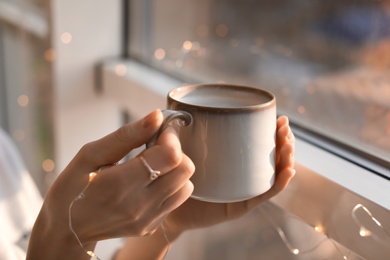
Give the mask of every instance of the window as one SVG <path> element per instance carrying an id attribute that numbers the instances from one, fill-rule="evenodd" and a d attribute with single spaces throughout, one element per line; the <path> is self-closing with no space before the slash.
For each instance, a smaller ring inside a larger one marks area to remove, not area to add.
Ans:
<path id="1" fill-rule="evenodd" d="M 132 0 L 130 4 L 128 52 L 129 56 L 186 82 L 225 82 L 255 86 L 269 90 L 276 95 L 279 112 L 288 115 L 292 121 L 304 130 L 348 148 L 355 156 L 359 155 L 388 168 L 390 160 L 390 6 L 389 1 L 357 0 L 335 1 L 290 0 L 242 1 L 227 0 L 203 1 L 184 0 L 148 1 Z M 383 176 L 390 178 L 387 172 L 380 172 Z"/>
<path id="2" fill-rule="evenodd" d="M 297 138 L 297 175 L 288 190 L 260 208 L 258 212 L 238 222 L 211 229 L 194 238 L 192 232 L 181 248 L 196 259 L 214 259 L 215 253 L 221 258 L 242 258 L 255 259 L 272 256 L 263 242 L 256 244 L 258 252 L 249 252 L 245 247 L 246 240 L 266 234 L 264 230 L 250 231 L 259 228 L 259 219 L 264 219 L 263 210 L 277 220 L 278 213 L 268 208 L 275 204 L 281 209 L 282 221 L 277 223 L 284 231 L 290 232 L 290 240 L 297 244 L 301 238 L 304 245 L 298 249 L 309 248 L 310 253 L 279 252 L 287 259 L 384 259 L 389 253 L 388 241 L 390 196 L 390 51 L 390 6 L 386 1 L 361 0 L 328 1 L 318 0 L 235 1 L 231 0 L 170 0 L 162 1 L 124 0 L 128 8 L 125 32 L 126 60 L 109 61 L 105 65 L 105 94 L 119 101 L 138 117 L 153 107 L 163 107 L 167 90 L 184 82 L 191 83 L 226 82 L 264 88 L 276 94 L 279 113 L 288 115 L 292 121 Z M 359 205 L 367 207 L 377 218 L 385 229 L 378 230 L 377 237 L 368 239 L 363 236 L 354 216 L 355 212 L 368 225 L 375 224 Z M 320 229 L 322 223 L 325 228 L 325 244 L 311 245 L 313 232 L 304 232 L 303 228 L 308 226 L 313 230 Z M 288 248 L 283 243 L 276 245 L 276 251 Z M 304 221 L 302 226 L 296 225 L 295 216 Z M 140 94 L 149 98 L 139 100 Z M 205 254 L 200 258 L 194 253 Z M 330 257 L 325 254 L 334 251 Z M 237 249 L 233 247 L 241 242 Z"/>

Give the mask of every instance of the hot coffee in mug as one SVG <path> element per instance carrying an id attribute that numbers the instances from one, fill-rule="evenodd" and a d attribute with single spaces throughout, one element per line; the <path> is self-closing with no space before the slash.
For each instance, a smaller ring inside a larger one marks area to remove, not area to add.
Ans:
<path id="1" fill-rule="evenodd" d="M 176 118 L 181 118 L 185 124 L 179 131 L 179 136 L 183 152 L 189 156 L 195 164 L 196 170 L 191 179 L 194 185 L 194 190 L 192 197 L 199 200 L 213 202 L 231 202 L 245 200 L 266 192 L 274 184 L 275 170 L 275 162 L 276 102 L 274 95 L 261 89 L 243 86 L 220 84 L 205 84 L 184 86 L 171 90 L 168 94 L 167 110 L 164 110 L 165 122 L 160 130 L 162 131 L 166 124 Z"/>

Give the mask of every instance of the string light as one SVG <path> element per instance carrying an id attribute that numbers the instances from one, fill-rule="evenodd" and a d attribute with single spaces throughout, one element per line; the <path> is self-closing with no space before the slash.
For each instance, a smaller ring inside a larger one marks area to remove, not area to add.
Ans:
<path id="1" fill-rule="evenodd" d="M 361 223 L 356 215 L 357 210 L 362 209 L 378 227 L 390 238 L 390 234 L 383 226 L 380 221 L 377 220 L 373 215 L 365 206 L 361 204 L 357 204 L 352 210 L 351 214 L 353 219 L 355 222 L 359 227 L 359 235 L 362 237 L 371 237 L 377 241 L 381 241 L 372 231 L 367 228 Z M 389 248 L 389 244 L 383 243 L 385 246 Z"/>
<path id="2" fill-rule="evenodd" d="M 93 258 L 96 259 L 101 260 L 93 251 L 87 250 L 84 248 L 83 244 L 79 238 L 77 234 L 73 228 L 72 221 L 72 208 L 75 202 L 76 202 L 85 198 L 85 194 L 84 193 L 88 188 L 90 184 L 96 176 L 98 174 L 94 172 L 91 172 L 89 175 L 88 183 L 87 184 L 79 195 L 74 199 L 72 201 L 69 207 L 68 213 L 69 215 L 69 227 L 71 231 L 74 235 L 78 242 L 80 246 L 85 252 L 87 254 Z"/>
<path id="3" fill-rule="evenodd" d="M 325 233 L 324 228 L 322 225 L 318 225 L 314 227 L 314 229 L 316 232 L 324 234 Z"/>
<path id="4" fill-rule="evenodd" d="M 88 182 L 86 186 L 84 188 L 72 201 L 69 207 L 68 213 L 69 215 L 69 227 L 71 231 L 77 240 L 80 246 L 85 252 L 88 255 L 94 259 L 101 260 L 94 252 L 90 250 L 86 250 L 83 244 L 75 231 L 73 227 L 72 218 L 72 208 L 75 202 L 76 202 L 85 198 L 85 192 L 88 188 L 90 184 L 95 178 L 98 174 L 95 172 L 91 172 L 89 175 Z M 167 245 L 167 249 L 164 255 L 164 259 L 167 254 L 170 248 L 170 242 L 166 234 L 165 228 L 163 224 L 164 223 L 161 223 L 161 227 L 163 234 L 165 241 L 166 239 Z"/>
<path id="5" fill-rule="evenodd" d="M 323 225 L 317 225 L 313 227 L 316 232 L 324 234 L 327 238 L 321 241 L 310 249 L 306 250 L 300 250 L 294 247 L 287 238 L 284 232 L 281 227 L 276 224 L 272 218 L 268 215 L 266 211 L 260 208 L 267 217 L 276 230 L 285 245 L 290 252 L 295 255 L 302 254 L 306 253 L 313 250 L 321 244 L 326 240 L 330 240 L 333 244 L 336 249 L 344 260 L 348 260 L 351 253 L 351 251 L 346 255 L 342 252 L 335 242 L 334 240 L 330 239 L 329 235 L 327 234 Z M 357 218 L 356 213 L 358 209 L 363 209 L 377 226 L 380 227 L 387 236 L 390 237 L 390 233 L 383 226 L 373 215 L 366 207 L 361 204 L 358 204 L 352 209 L 351 214 L 353 219 L 359 226 L 359 235 L 362 237 L 370 237 L 376 238 L 376 235 L 370 230 L 360 223 L 359 219 Z M 385 245 L 388 247 L 390 245 Z"/>
<path id="6" fill-rule="evenodd" d="M 165 227 L 163 224 L 163 222 L 161 222 L 161 228 L 163 232 L 164 237 L 167 243 L 167 249 L 165 253 L 163 258 L 165 258 L 169 251 L 170 247 L 170 242 L 166 234 Z"/>
<path id="7" fill-rule="evenodd" d="M 287 238 L 284 232 L 280 226 L 275 223 L 273 219 L 269 216 L 267 212 L 260 207 L 265 215 L 266 215 L 268 219 L 279 235 L 285 245 L 290 252 L 295 255 L 301 255 L 310 252 L 314 250 L 318 247 L 324 242 L 328 240 L 330 240 L 344 260 L 348 260 L 348 256 L 344 255 L 338 247 L 335 242 L 326 235 L 324 227 L 321 225 L 317 225 L 312 228 L 316 231 L 316 232 L 324 234 L 327 238 L 320 240 L 317 244 L 310 248 L 306 250 L 298 250 L 300 249 L 294 247 Z M 348 255 L 351 253 L 350 251 Z"/>
<path id="8" fill-rule="evenodd" d="M 359 234 L 361 237 L 367 237 L 371 236 L 371 232 L 363 227 L 360 227 Z"/>
<path id="9" fill-rule="evenodd" d="M 280 237 L 281 238 L 288 249 L 292 254 L 297 255 L 300 253 L 299 249 L 293 247 L 289 241 L 288 240 L 285 234 L 282 229 L 278 226 L 275 227 Z"/>
<path id="10" fill-rule="evenodd" d="M 274 221 L 265 210 L 260 207 L 263 213 L 267 217 L 271 224 L 276 230 L 279 236 L 280 237 L 287 248 L 292 254 L 297 255 L 307 253 L 311 251 L 312 251 L 323 243 L 327 239 L 324 239 L 319 242 L 313 247 L 307 250 L 300 250 L 292 245 L 288 239 L 287 238 L 284 232 L 281 227 L 274 222 Z M 318 233 L 319 231 L 321 226 L 317 226 L 317 230 L 316 228 L 314 228 Z M 323 229 L 320 230 L 322 231 L 321 234 L 323 231 Z"/>

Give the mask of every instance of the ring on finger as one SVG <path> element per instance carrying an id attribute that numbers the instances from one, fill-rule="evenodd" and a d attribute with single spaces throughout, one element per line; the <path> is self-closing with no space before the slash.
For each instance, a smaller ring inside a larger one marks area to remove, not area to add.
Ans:
<path id="1" fill-rule="evenodd" d="M 147 169 L 149 172 L 149 179 L 153 181 L 154 180 L 158 178 L 161 173 L 160 171 L 154 170 L 152 168 L 141 154 L 139 157 L 139 158 L 142 163 Z"/>

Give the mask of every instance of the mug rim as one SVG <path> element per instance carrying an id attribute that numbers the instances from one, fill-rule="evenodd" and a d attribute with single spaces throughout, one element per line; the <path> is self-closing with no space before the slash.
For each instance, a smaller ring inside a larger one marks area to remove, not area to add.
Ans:
<path id="1" fill-rule="evenodd" d="M 198 109 L 202 109 L 220 111 L 226 110 L 227 111 L 235 111 L 240 112 L 238 111 L 253 110 L 261 110 L 266 109 L 275 105 L 276 105 L 276 99 L 275 95 L 270 92 L 260 88 L 244 85 L 232 84 L 216 83 L 206 84 L 194 84 L 181 86 L 170 90 L 167 96 L 169 103 L 174 102 L 190 107 Z M 246 91 L 255 92 L 258 94 L 269 96 L 270 100 L 265 102 L 253 105 L 238 106 L 232 107 L 221 107 L 209 106 L 193 104 L 186 102 L 184 102 L 178 98 L 176 98 L 173 96 L 175 93 L 182 92 L 184 89 L 190 92 L 194 89 L 204 88 L 206 87 L 212 87 L 216 88 L 221 87 L 225 87 L 233 89 L 245 89 Z"/>

